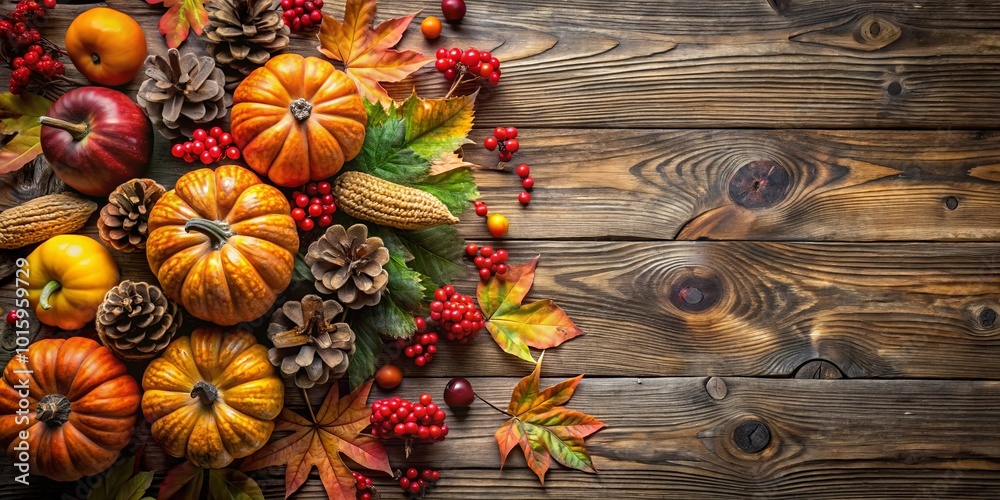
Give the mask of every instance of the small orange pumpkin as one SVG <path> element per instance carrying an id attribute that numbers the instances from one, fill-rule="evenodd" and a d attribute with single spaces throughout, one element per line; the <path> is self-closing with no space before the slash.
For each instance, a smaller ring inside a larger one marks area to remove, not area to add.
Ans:
<path id="1" fill-rule="evenodd" d="M 153 207 L 148 220 L 147 259 L 167 296 L 184 307 L 192 316 L 221 325 L 231 325 L 256 319 L 266 313 L 278 296 L 290 283 L 299 239 L 288 201 L 277 188 L 262 183 L 253 172 L 235 165 L 225 165 L 215 170 L 201 169 L 183 175 L 172 190 L 164 194 Z"/>
<path id="2" fill-rule="evenodd" d="M 211 468 L 225 467 L 235 459 L 247 456 L 260 448 L 268 441 L 275 425 L 272 420 L 280 413 L 284 402 L 283 383 L 268 360 L 266 347 L 257 343 L 253 335 L 241 330 L 226 332 L 219 328 L 198 328 L 191 335 L 175 339 L 159 358 L 152 361 L 145 371 L 142 382 L 144 392 L 141 404 L 144 416 L 151 424 L 152 437 L 173 457 L 187 457 L 196 467 Z"/>
<path id="3" fill-rule="evenodd" d="M 288 187 L 300 186 L 311 180 L 327 179 L 337 173 L 345 162 L 355 157 L 361 150 L 364 141 L 367 113 L 355 83 L 344 73 L 325 60 L 293 54 L 284 54 L 273 58 L 247 76 L 234 92 L 234 105 L 231 111 L 231 132 L 248 165 L 261 175 L 266 175 L 276 184 Z"/>
<path id="4" fill-rule="evenodd" d="M 140 400 L 139 384 L 127 373 L 126 366 L 105 347 L 90 338 L 72 337 L 68 339 L 47 339 L 34 342 L 28 348 L 26 362 L 16 357 L 9 362 L 0 381 L 0 446 L 14 462 L 27 462 L 31 474 L 39 474 L 58 481 L 71 481 L 103 471 L 112 465 L 132 436 Z M 15 413 L 20 409 L 29 410 L 23 414 Z"/>

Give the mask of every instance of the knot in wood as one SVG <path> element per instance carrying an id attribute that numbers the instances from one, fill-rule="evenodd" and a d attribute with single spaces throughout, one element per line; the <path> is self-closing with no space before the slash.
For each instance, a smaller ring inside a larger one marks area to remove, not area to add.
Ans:
<path id="1" fill-rule="evenodd" d="M 989 328 L 993 326 L 996 322 L 997 318 L 997 312 L 990 308 L 984 308 L 979 314 L 978 318 L 980 326 L 983 328 Z"/>
<path id="2" fill-rule="evenodd" d="M 718 302 L 721 288 L 718 282 L 710 277 L 691 275 L 682 276 L 671 288 L 670 301 L 678 308 L 684 311 L 695 312 L 704 311 Z"/>
<path id="3" fill-rule="evenodd" d="M 711 377 L 706 384 L 706 390 L 711 397 L 716 400 L 724 399 L 728 393 L 728 388 L 723 379 L 718 377 Z"/>
<path id="4" fill-rule="evenodd" d="M 770 160 L 758 160 L 745 165 L 735 172 L 729 183 L 729 197 L 734 203 L 749 209 L 767 208 L 776 205 L 786 198 L 790 181 L 790 174 L 782 165 Z"/>
<path id="5" fill-rule="evenodd" d="M 755 454 L 764 450 L 770 442 L 771 438 L 771 434 L 766 424 L 758 420 L 748 420 L 738 425 L 733 433 L 732 438 L 737 447 L 744 452 L 751 454 Z"/>
<path id="6" fill-rule="evenodd" d="M 958 208 L 959 201 L 955 196 L 950 196 L 945 199 L 945 206 L 950 210 L 954 210 Z"/>
<path id="7" fill-rule="evenodd" d="M 859 19 L 857 31 L 855 35 L 855 40 L 867 50 L 877 50 L 887 46 L 899 39 L 902 33 L 901 28 L 894 23 L 884 18 L 872 14 L 868 14 Z"/>

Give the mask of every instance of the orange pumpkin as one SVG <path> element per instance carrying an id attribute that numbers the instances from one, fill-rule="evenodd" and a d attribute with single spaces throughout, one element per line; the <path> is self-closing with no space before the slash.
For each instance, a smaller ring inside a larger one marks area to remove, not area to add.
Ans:
<path id="1" fill-rule="evenodd" d="M 144 416 L 151 424 L 152 437 L 173 457 L 187 457 L 196 467 L 211 468 L 225 467 L 235 459 L 247 456 L 263 446 L 269 439 L 274 427 L 273 419 L 280 413 L 284 402 L 283 384 L 267 357 L 267 348 L 257 343 L 253 335 L 241 330 L 226 332 L 219 328 L 198 328 L 191 335 L 178 338 L 169 345 L 161 357 L 152 361 L 145 371 L 142 382 L 144 392 L 141 404 Z"/>
<path id="2" fill-rule="evenodd" d="M 190 172 L 180 178 L 173 189 L 162 196 L 151 211 L 148 221 L 147 260 L 167 296 L 184 307 L 192 316 L 221 325 L 230 325 L 253 320 L 265 314 L 282 291 L 289 285 L 299 242 L 295 223 L 291 217 L 289 203 L 277 188 L 262 183 L 253 172 L 235 165 L 227 165 L 214 170 L 202 169 Z"/>
<path id="3" fill-rule="evenodd" d="M 329 178 L 338 172 L 345 162 L 355 157 L 361 150 L 364 141 L 367 112 L 356 86 L 347 75 L 325 60 L 293 54 L 284 54 L 273 58 L 247 76 L 234 92 L 234 105 L 231 111 L 231 132 L 249 166 L 278 185 L 292 187 L 303 185 L 309 181 Z"/>
<path id="4" fill-rule="evenodd" d="M 122 449 L 131 439 L 140 401 L 139 385 L 127 372 L 125 365 L 106 348 L 95 341 L 84 337 L 72 337 L 68 339 L 47 339 L 34 342 L 28 348 L 26 362 L 15 357 L 7 365 L 0 383 L 0 445 L 14 462 L 27 463 L 32 474 L 39 474 L 58 481 L 71 481 L 103 471 L 112 465 Z M 19 408 L 27 410 L 25 414 L 16 414 Z"/>

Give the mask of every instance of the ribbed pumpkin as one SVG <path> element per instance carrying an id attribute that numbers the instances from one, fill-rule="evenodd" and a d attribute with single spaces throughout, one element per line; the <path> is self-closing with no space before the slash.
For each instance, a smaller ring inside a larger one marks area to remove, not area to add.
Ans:
<path id="1" fill-rule="evenodd" d="M 288 187 L 300 186 L 311 180 L 327 179 L 337 173 L 345 162 L 355 157 L 361 150 L 364 141 L 367 113 L 356 86 L 347 75 L 325 60 L 293 54 L 284 54 L 273 58 L 247 76 L 234 92 L 234 105 L 231 112 L 231 128 L 234 139 L 242 150 L 245 161 L 259 174 L 266 175 L 276 184 Z"/>
<path id="2" fill-rule="evenodd" d="M 240 166 L 228 165 L 215 170 L 201 169 L 187 173 L 178 180 L 174 189 L 164 194 L 153 207 L 148 222 L 147 259 L 167 296 L 184 307 L 191 315 L 221 325 L 230 325 L 253 320 L 265 314 L 273 304 L 278 294 L 289 285 L 299 242 L 295 223 L 291 217 L 289 203 L 277 188 L 262 183 L 254 173 Z"/>
<path id="3" fill-rule="evenodd" d="M 198 468 L 223 468 L 237 458 L 248 456 L 268 442 L 274 426 L 273 420 L 283 407 L 283 385 L 267 357 L 267 348 L 257 343 L 251 333 L 240 330 L 226 332 L 219 328 L 205 327 L 194 330 L 192 335 L 178 338 L 169 345 L 161 357 L 152 361 L 145 371 L 142 382 L 144 391 L 141 404 L 144 416 L 151 424 L 152 436 L 173 457 L 186 457 Z"/>
<path id="4" fill-rule="evenodd" d="M 32 474 L 39 474 L 58 481 L 71 481 L 103 471 L 112 465 L 132 436 L 140 400 L 139 384 L 127 372 L 125 365 L 104 346 L 89 338 L 72 337 L 68 339 L 47 339 L 33 342 L 28 349 L 26 363 L 16 357 L 9 362 L 0 381 L 0 445 L 12 460 L 19 462 L 26 457 Z M 22 397 L 28 401 L 27 414 L 16 414 Z M 27 452 L 21 457 L 22 441 L 20 431 L 27 431 Z M 22 381 L 28 381 L 26 390 Z"/>

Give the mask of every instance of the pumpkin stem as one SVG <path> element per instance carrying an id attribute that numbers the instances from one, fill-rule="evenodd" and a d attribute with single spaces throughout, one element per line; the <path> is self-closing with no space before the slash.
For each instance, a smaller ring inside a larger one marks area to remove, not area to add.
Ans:
<path id="1" fill-rule="evenodd" d="M 214 250 L 220 249 L 234 233 L 229 230 L 227 223 L 220 221 L 216 221 L 200 218 L 189 219 L 185 226 L 185 232 L 196 231 L 205 234 L 212 242 Z"/>
<path id="2" fill-rule="evenodd" d="M 39 117 L 39 122 L 43 125 L 60 129 L 70 133 L 74 140 L 78 142 L 86 138 L 89 132 L 89 128 L 87 124 L 70 122 L 61 119 L 44 116 Z"/>
<path id="3" fill-rule="evenodd" d="M 302 121 L 306 119 L 310 116 L 313 107 L 312 104 L 303 98 L 297 98 L 290 103 L 289 110 L 298 121 Z"/>
<path id="4" fill-rule="evenodd" d="M 39 402 L 36 408 L 36 419 L 46 424 L 50 427 L 57 427 L 62 425 L 69 420 L 71 405 L 69 401 L 64 395 L 58 394 L 50 394 L 43 397 Z"/>
<path id="5" fill-rule="evenodd" d="M 218 389 L 213 385 L 203 381 L 199 381 L 194 386 L 190 394 L 192 398 L 198 397 L 204 405 L 209 406 L 213 404 L 218 399 Z"/>
<path id="6" fill-rule="evenodd" d="M 44 311 L 51 308 L 50 298 L 52 294 L 60 290 L 62 286 L 60 282 L 56 280 L 50 280 L 43 288 L 40 294 L 39 303 Z"/>

